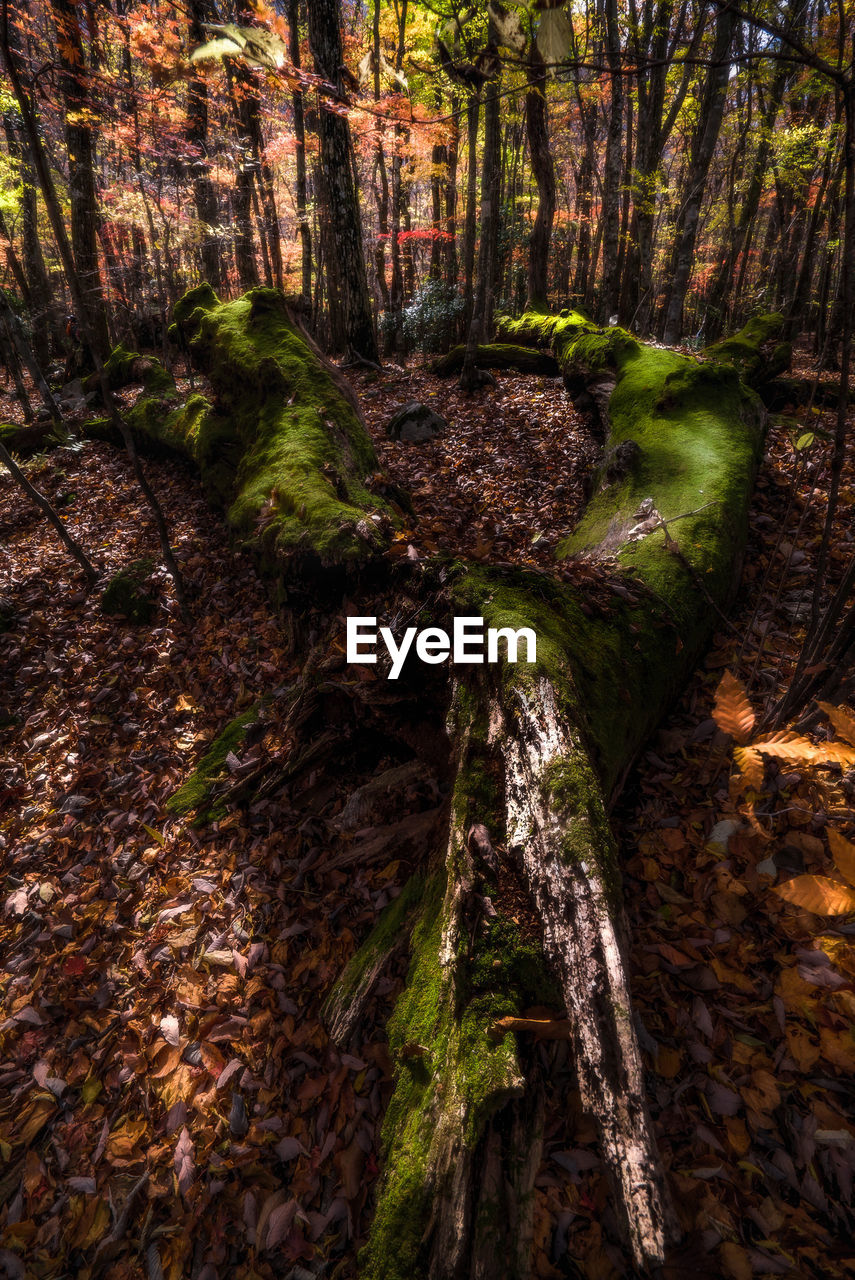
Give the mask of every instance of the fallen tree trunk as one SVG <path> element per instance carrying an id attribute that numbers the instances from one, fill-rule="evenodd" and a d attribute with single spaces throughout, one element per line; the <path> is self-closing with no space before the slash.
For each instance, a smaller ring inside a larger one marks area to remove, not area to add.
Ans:
<path id="1" fill-rule="evenodd" d="M 457 687 L 451 733 L 458 760 L 449 842 L 414 928 L 409 984 L 392 1017 L 389 1044 L 398 1057 L 398 1084 L 383 1127 L 385 1172 L 361 1274 L 374 1280 L 402 1277 L 525 1276 L 529 1267 L 524 1226 L 494 1199 L 485 1243 L 485 1199 L 512 1174 L 522 1205 L 531 1201 L 532 1182 L 519 1186 L 519 1159 L 496 1176 L 480 1172 L 495 1146 L 494 1133 L 513 1130 L 522 1104 L 520 1059 L 509 1035 L 495 1047 L 489 1032 L 503 1012 L 520 1012 L 536 993 L 522 988 L 530 957 L 511 945 L 496 881 L 516 874 L 536 908 L 547 965 L 539 983 L 555 975 L 569 1022 L 582 1100 L 595 1116 L 634 1266 L 647 1273 L 663 1264 L 676 1237 L 675 1219 L 651 1128 L 622 952 L 623 922 L 618 861 L 608 829 L 607 806 L 639 747 L 679 690 L 735 587 L 764 420 L 762 406 L 728 364 L 696 363 L 671 352 L 643 347 L 622 330 L 598 330 L 580 316 L 526 318 L 509 328 L 514 339 L 541 341 L 546 328 L 567 380 L 595 377 L 612 388 L 605 401 L 608 438 L 594 496 L 577 531 L 559 549 L 562 578 L 471 566 L 451 586 L 450 608 L 456 614 L 479 615 L 493 628 L 532 628 L 538 637 L 537 663 L 497 668 L 492 676 Z M 427 1073 L 416 1083 L 406 1049 L 414 1043 L 424 1047 Z"/>
<path id="2" fill-rule="evenodd" d="M 554 377 L 559 375 L 560 370 L 557 360 L 550 354 L 528 347 L 505 343 L 495 343 L 477 347 L 475 359 L 477 367 L 485 369 L 514 370 L 518 372 Z M 436 359 L 431 366 L 431 371 L 442 378 L 461 372 L 465 361 L 466 347 L 462 344 L 453 348 L 446 354 Z"/>
<path id="3" fill-rule="evenodd" d="M 369 565 L 386 546 L 396 516 L 383 497 L 370 491 L 366 482 L 378 469 L 377 458 L 350 388 L 299 327 L 282 294 L 273 289 L 255 289 L 233 302 L 221 303 L 208 284 L 192 290 L 176 304 L 171 332 L 211 384 L 213 398 L 196 393 L 176 408 L 174 382 L 157 362 L 117 349 L 106 366 L 117 385 L 143 379 L 143 394 L 127 417 L 135 436 L 183 454 L 197 464 L 209 500 L 223 508 L 235 542 L 255 555 L 262 570 L 285 587 L 308 583 L 340 589 L 347 576 Z"/>
<path id="4" fill-rule="evenodd" d="M 580 526 L 559 547 L 555 574 L 458 564 L 424 578 L 437 610 L 482 618 L 488 627 L 536 632 L 537 660 L 486 667 L 454 682 L 448 725 L 455 775 L 443 848 L 391 908 L 350 964 L 327 1003 L 330 1030 L 347 1041 L 387 957 L 409 938 L 409 979 L 388 1026 L 397 1082 L 383 1126 L 383 1171 L 374 1223 L 360 1266 L 364 1280 L 524 1278 L 529 1272 L 534 1181 L 542 1136 L 542 1094 L 524 1042 L 502 1027 L 534 1004 L 566 1014 L 582 1101 L 596 1118 L 633 1266 L 646 1273 L 664 1264 L 677 1233 L 649 1115 L 624 963 L 620 869 L 606 814 L 634 755 L 685 681 L 735 587 L 763 426 L 763 407 L 729 364 L 642 346 L 621 329 L 600 329 L 573 313 L 559 318 L 529 314 L 505 327 L 513 341 L 551 346 L 568 384 L 598 387 L 607 448 Z M 152 400 L 140 405 L 137 427 L 193 455 L 239 536 L 254 545 L 271 506 L 284 556 L 260 557 L 274 574 L 302 572 L 301 547 L 348 574 L 383 553 L 382 533 L 360 540 L 349 513 L 379 514 L 362 481 L 373 454 L 356 415 L 293 327 L 272 290 L 224 306 L 204 287 L 185 298 L 177 317 L 190 350 L 215 385 L 215 405 L 198 397 L 167 413 Z M 338 466 L 344 497 L 317 496 L 327 465 Z M 508 905 L 527 897 L 531 918 Z"/>

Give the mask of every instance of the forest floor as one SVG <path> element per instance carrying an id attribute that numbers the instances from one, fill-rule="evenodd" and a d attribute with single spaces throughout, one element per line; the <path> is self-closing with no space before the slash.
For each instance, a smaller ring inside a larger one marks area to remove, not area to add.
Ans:
<path id="1" fill-rule="evenodd" d="M 346 1050 L 328 1042 L 322 1004 L 349 955 L 425 856 L 441 823 L 444 789 L 442 679 L 427 695 L 346 667 L 333 620 L 304 619 L 321 693 L 297 732 L 286 695 L 302 666 L 249 561 L 232 553 L 191 472 L 175 463 L 148 463 L 193 594 L 194 626 L 185 627 L 161 571 L 151 574 L 158 612 L 149 627 L 109 615 L 7 475 L 0 476 L 0 598 L 0 859 L 5 877 L 0 918 L 0 1262 L 10 1276 L 222 1280 L 315 1275 L 350 1277 L 370 1220 L 383 1110 L 393 1079 L 383 1028 L 407 967 L 403 954 L 393 959 Z M 807 463 L 794 453 L 792 423 L 774 422 L 754 503 L 744 583 L 735 608 L 673 714 L 643 755 L 617 812 L 631 936 L 632 983 L 656 1129 L 688 1241 L 670 1275 L 822 1277 L 853 1275 L 855 926 L 807 915 L 772 892 L 793 871 L 830 871 L 826 829 L 848 834 L 854 789 L 838 769 L 778 771 L 750 810 L 729 784 L 731 751 L 710 716 L 716 684 L 726 668 L 746 682 L 759 709 L 786 685 L 802 626 L 825 504 L 808 496 Z M 414 493 L 419 520 L 401 542 L 422 558 L 438 547 L 546 567 L 548 550 L 571 523 L 595 446 L 557 383 L 511 375 L 472 400 L 414 368 L 360 389 L 386 468 Z M 604 1280 L 629 1275 L 591 1122 L 580 1113 L 567 1044 L 525 1044 L 527 1063 L 547 1080 L 547 1128 L 536 1186 L 534 1275 Z M 89 443 L 33 460 L 27 469 L 106 573 L 159 549 L 123 455 Z M 166 814 L 165 803 L 225 723 L 269 694 L 256 735 L 226 760 L 218 793 L 225 817 L 198 826 Z M 454 429 L 446 440 L 419 448 L 385 443 L 381 425 L 399 404 L 432 396 Z M 435 766 L 414 770 L 391 801 L 355 791 L 413 758 L 416 745 Z M 852 464 L 847 471 L 834 567 L 852 554 Z M 244 804 L 242 786 L 261 777 L 261 794 Z"/>

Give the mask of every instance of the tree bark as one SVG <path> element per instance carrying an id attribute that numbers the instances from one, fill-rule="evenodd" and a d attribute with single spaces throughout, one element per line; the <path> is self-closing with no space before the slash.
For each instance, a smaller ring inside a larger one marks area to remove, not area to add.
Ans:
<path id="1" fill-rule="evenodd" d="M 715 23 L 715 37 L 700 112 L 682 204 L 678 215 L 672 264 L 670 293 L 664 315 L 663 340 L 666 345 L 674 345 L 681 339 L 683 308 L 693 266 L 699 216 L 708 173 L 724 115 L 729 77 L 729 53 L 736 21 L 731 9 L 722 8 L 717 11 Z"/>
<path id="2" fill-rule="evenodd" d="M 201 256 L 203 276 L 216 291 L 222 289 L 223 279 L 220 238 L 216 230 L 220 222 L 219 204 L 210 172 L 208 134 L 208 99 L 207 84 L 202 76 L 194 75 L 188 81 L 186 137 L 194 153 L 191 163 L 193 198 L 201 233 Z M 206 0 L 189 0 L 188 10 L 190 42 L 195 45 L 203 43 L 205 38 L 202 23 L 211 16 Z"/>
<path id="3" fill-rule="evenodd" d="M 308 201 L 305 138 L 305 123 L 302 91 L 293 92 L 292 101 L 294 121 L 296 181 L 296 213 L 301 243 L 301 289 L 303 304 L 307 314 L 311 312 L 312 290 L 312 239 L 307 210 Z M 299 32 L 299 20 L 300 0 L 289 0 L 288 18 L 289 28 L 289 55 L 294 66 L 300 68 L 301 62 Z"/>
<path id="4" fill-rule="evenodd" d="M 476 366 L 477 348 L 486 336 L 492 315 L 494 271 L 500 173 L 499 167 L 500 120 L 498 86 L 494 78 L 487 83 L 485 102 L 485 139 L 482 165 L 481 218 L 477 286 L 467 340 L 466 356 L 460 378 L 460 386 L 465 390 L 475 390 L 485 379 Z"/>
<path id="5" fill-rule="evenodd" d="M 622 163 L 622 130 L 624 103 L 624 85 L 621 70 L 621 48 L 618 21 L 617 0 L 606 0 L 606 49 L 610 72 L 610 89 L 611 93 L 604 170 L 602 225 L 602 242 L 603 262 L 601 296 L 598 311 L 600 323 L 607 323 L 617 310 L 620 282 L 618 257 L 620 225 L 620 182 Z"/>
<path id="6" fill-rule="evenodd" d="M 98 211 L 94 172 L 95 140 L 91 121 L 93 117 L 82 38 L 74 0 L 50 0 L 57 34 L 57 47 L 60 66 L 59 87 L 65 114 L 65 138 L 68 161 L 72 252 L 91 333 L 91 342 L 102 360 L 110 349 L 105 304 L 100 277 L 97 242 Z"/>
<path id="7" fill-rule="evenodd" d="M 556 201 L 555 174 L 548 134 L 546 91 L 546 69 L 535 43 L 530 56 L 528 68 L 529 87 L 525 99 L 527 137 L 531 163 L 538 189 L 538 208 L 529 243 L 527 290 L 527 306 L 545 310 L 547 303 L 549 256 Z"/>
<path id="8" fill-rule="evenodd" d="M 321 162 L 333 231 L 334 247 L 340 266 L 342 322 L 348 345 L 353 354 L 374 363 L 378 362 L 379 356 L 373 322 L 364 260 L 357 188 L 354 179 L 353 149 L 347 120 L 323 107 L 319 115 Z M 342 68 L 343 58 L 340 28 L 340 0 L 311 0 L 308 9 L 310 46 L 317 71 L 343 96 Z"/>

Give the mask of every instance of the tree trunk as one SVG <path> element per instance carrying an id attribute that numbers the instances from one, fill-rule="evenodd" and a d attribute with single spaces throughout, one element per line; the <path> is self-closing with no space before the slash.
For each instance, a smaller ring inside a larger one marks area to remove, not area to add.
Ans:
<path id="1" fill-rule="evenodd" d="M 71 245 L 93 342 L 100 357 L 105 358 L 109 348 L 105 303 L 100 280 L 97 243 L 98 212 L 94 172 L 95 139 L 91 121 L 93 117 L 82 38 L 74 0 L 50 0 L 57 34 L 57 49 L 60 66 L 59 89 L 65 112 L 65 141 L 68 160 L 71 234 Z"/>
<path id="2" fill-rule="evenodd" d="M 477 147 L 481 100 L 479 94 L 472 94 L 468 100 L 467 111 L 467 184 L 463 255 L 464 285 L 464 312 L 463 316 L 464 332 L 469 333 L 474 307 L 474 284 L 477 220 Z"/>
<path id="3" fill-rule="evenodd" d="M 527 295 L 528 307 L 545 310 L 547 303 L 549 256 L 556 201 L 556 189 L 554 167 L 549 141 L 546 94 L 546 69 L 536 45 L 532 47 L 528 68 L 529 87 L 525 99 L 527 137 L 532 169 L 537 183 L 538 197 L 538 208 L 529 244 Z"/>
<path id="4" fill-rule="evenodd" d="M 46 368 L 53 350 L 61 350 L 61 328 L 44 260 L 38 228 L 37 186 L 27 148 L 20 136 L 18 123 L 9 112 L 3 116 L 9 154 L 20 164 L 21 188 L 21 245 L 28 307 L 32 326 L 34 352 L 39 363 Z"/>
<path id="5" fill-rule="evenodd" d="M 194 153 L 191 164 L 194 205 L 201 232 L 201 255 L 203 275 L 215 290 L 221 290 L 223 283 L 220 238 L 216 229 L 220 223 L 218 199 L 210 173 L 208 142 L 208 97 L 206 81 L 200 76 L 194 75 L 188 81 L 186 138 Z M 190 42 L 195 45 L 203 43 L 205 37 L 202 23 L 211 16 L 206 0 L 189 0 L 188 12 Z"/>
<path id="6" fill-rule="evenodd" d="M 307 314 L 311 312 L 312 292 L 312 238 L 307 212 L 308 201 L 305 138 L 305 123 L 302 91 L 292 93 L 292 105 L 294 116 L 295 155 L 296 175 L 296 213 L 301 243 L 301 292 L 304 308 Z M 289 30 L 289 54 L 292 64 L 299 69 L 301 64 L 299 30 L 300 0 L 289 0 L 288 16 Z"/>
<path id="7" fill-rule="evenodd" d="M 716 622 L 716 608 L 729 600 L 747 528 L 747 507 L 762 441 L 763 409 L 729 366 L 711 359 L 702 365 L 637 343 L 621 330 L 601 331 L 575 314 L 563 319 L 530 313 L 506 328 L 523 343 L 551 344 L 568 380 L 610 377 L 609 440 L 597 490 L 576 534 L 558 551 L 565 576 L 466 564 L 445 575 L 441 598 L 425 580 L 431 610 L 484 618 L 486 627 L 529 627 L 539 646 L 533 661 L 485 668 L 455 681 L 448 721 L 456 769 L 446 841 L 348 966 L 326 1008 L 331 1029 L 345 1038 L 396 940 L 410 936 L 410 974 L 388 1028 L 396 1081 L 383 1129 L 384 1167 L 374 1222 L 359 1271 L 364 1280 L 522 1279 L 528 1271 L 533 1227 L 530 1211 L 542 1131 L 541 1084 L 513 1030 L 515 1016 L 534 1002 L 564 1003 L 581 1093 L 599 1128 L 602 1154 L 635 1268 L 643 1272 L 664 1265 L 676 1233 L 665 1177 L 652 1134 L 625 966 L 619 865 L 606 810 L 636 752 L 690 673 Z M 166 418 L 141 405 L 140 417 L 154 436 L 194 455 L 236 533 L 279 585 L 301 577 L 316 597 L 318 561 L 337 573 L 337 591 L 353 595 L 367 562 L 378 566 L 389 540 L 366 512 L 362 478 L 374 459 L 341 377 L 300 341 L 280 294 L 265 289 L 223 306 L 202 286 L 184 298 L 175 312 L 193 357 L 214 381 L 218 408 L 188 405 Z M 617 588 L 606 619 L 589 617 L 590 573 L 574 581 L 575 556 L 585 550 Z M 528 895 L 542 930 L 542 945 L 522 931 L 501 898 L 503 882 Z M 309 429 L 313 456 L 333 456 L 338 503 L 330 503 L 329 468 L 294 467 L 289 442 Z M 258 454 L 245 423 L 262 423 L 284 447 Z M 614 451 L 633 440 L 621 481 L 614 479 Z M 307 395 L 322 397 L 324 412 L 307 416 Z M 217 431 L 218 457 L 205 450 L 208 429 Z M 656 465 L 665 443 L 670 466 Z"/>
<path id="8" fill-rule="evenodd" d="M 465 390 L 471 391 L 484 384 L 485 377 L 476 367 L 477 348 L 487 335 L 492 312 L 496 233 L 498 216 L 500 120 L 498 87 L 495 79 L 487 83 L 485 106 L 485 139 L 482 165 L 481 220 L 477 286 L 467 341 L 466 356 L 460 378 L 460 386 Z"/>
<path id="9" fill-rule="evenodd" d="M 354 179 L 353 149 L 347 120 L 323 107 L 319 114 L 319 129 L 321 160 L 336 253 L 340 266 L 340 296 L 336 304 L 341 306 L 343 327 L 349 347 L 354 355 L 376 363 L 379 357 L 373 322 L 364 260 L 357 188 Z M 311 0 L 308 6 L 309 39 L 316 70 L 343 95 L 343 85 L 341 71 L 343 65 L 339 0 Z"/>
<path id="10" fill-rule="evenodd" d="M 622 163 L 622 130 L 624 103 L 624 86 L 621 71 L 621 48 L 618 21 L 617 0 L 606 0 L 607 56 L 610 69 L 610 86 L 611 96 L 604 167 L 602 226 L 602 241 L 603 263 L 601 296 L 598 311 L 600 323 L 607 323 L 617 310 L 620 282 L 618 257 L 620 225 L 620 183 Z"/>
<path id="11" fill-rule="evenodd" d="M 676 344 L 682 336 L 683 308 L 693 265 L 700 209 L 710 165 L 722 123 L 727 96 L 729 69 L 728 57 L 735 25 L 735 17 L 731 10 L 724 8 L 717 10 L 715 24 L 715 38 L 701 106 L 698 126 L 693 143 L 690 166 L 677 222 L 671 277 L 672 282 L 664 319 L 663 340 L 667 346 Z"/>
<path id="12" fill-rule="evenodd" d="M 490 1252 L 482 1245 L 480 1207 L 507 1182 L 528 1203 L 534 1171 L 522 1172 L 518 1154 L 493 1155 L 494 1133 L 508 1128 L 524 1103 L 527 1085 L 519 1049 L 504 1026 L 536 996 L 522 985 L 521 937 L 504 915 L 499 885 L 515 876 L 533 904 L 542 928 L 546 970 L 529 978 L 544 995 L 550 972 L 560 984 L 584 1106 L 596 1117 L 603 1155 L 634 1266 L 644 1274 L 664 1265 L 678 1234 L 665 1176 L 653 1137 L 625 967 L 620 871 L 606 813 L 635 753 L 692 668 L 716 624 L 716 609 L 730 598 L 747 529 L 747 509 L 762 442 L 763 408 L 726 363 L 699 366 L 675 354 L 641 346 L 620 330 L 602 332 L 576 314 L 564 320 L 530 313 L 502 327 L 508 338 L 552 346 L 568 380 L 611 378 L 607 450 L 596 493 L 577 532 L 557 553 L 570 566 L 579 551 L 606 561 L 617 556 L 621 603 L 606 622 L 588 621 L 583 606 L 590 588 L 537 575 L 482 566 L 462 570 L 451 587 L 451 613 L 482 617 L 486 626 L 529 627 L 543 647 L 531 666 L 494 668 L 456 686 L 448 722 L 457 765 L 447 845 L 434 862 L 409 925 L 411 958 L 408 980 L 388 1027 L 397 1083 L 384 1126 L 384 1169 L 377 1209 L 360 1274 L 366 1280 L 523 1277 L 528 1268 L 526 1226 L 506 1208 L 489 1218 Z M 342 1005 L 377 948 L 372 935 L 342 976 Z M 632 439 L 631 459 L 619 480 L 614 479 L 614 452 Z M 665 474 L 652 462 L 665 440 L 671 464 Z M 698 437 L 698 398 L 704 403 L 704 425 Z"/>

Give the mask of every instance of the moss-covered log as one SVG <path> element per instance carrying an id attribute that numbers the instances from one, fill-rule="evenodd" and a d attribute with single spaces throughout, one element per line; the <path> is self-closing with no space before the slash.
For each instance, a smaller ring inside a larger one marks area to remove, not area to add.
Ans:
<path id="1" fill-rule="evenodd" d="M 56 446 L 64 442 L 64 434 L 51 420 L 26 424 L 8 423 L 0 423 L 0 442 L 12 453 L 23 458 L 27 458 Z"/>
<path id="2" fill-rule="evenodd" d="M 505 858 L 537 907 L 544 953 L 569 1019 L 582 1098 L 596 1118 L 635 1266 L 644 1272 L 662 1265 L 676 1233 L 666 1183 L 652 1133 L 622 951 L 623 922 L 619 861 L 608 830 L 607 806 L 639 747 L 679 690 L 734 589 L 763 428 L 763 407 L 730 365 L 642 346 L 622 330 L 599 330 L 579 314 L 526 317 L 505 329 L 515 339 L 551 346 L 568 380 L 596 378 L 609 383 L 605 461 L 580 527 L 559 548 L 562 577 L 476 567 L 461 571 L 452 589 L 454 613 L 480 615 L 491 628 L 533 628 L 538 638 L 537 662 L 493 668 L 493 674 L 457 689 L 453 736 L 458 745 L 458 772 L 447 853 L 435 870 L 413 937 L 409 982 L 391 1020 L 390 1039 L 398 1057 L 398 1083 L 384 1125 L 385 1172 L 362 1275 L 373 1278 L 527 1275 L 526 1249 L 513 1246 L 508 1205 L 497 1201 L 494 1187 L 512 1184 L 525 1204 L 518 1163 L 495 1176 L 496 1133 L 510 1133 L 521 1109 L 521 1071 L 513 1034 L 502 1039 L 500 1056 L 490 1035 L 497 1013 L 525 1008 L 520 976 L 533 970 L 528 958 L 502 951 L 503 926 L 476 905 L 492 899 L 497 863 Z M 418 1081 L 404 1050 L 415 1043 L 425 1048 Z M 483 1250 L 484 1222 L 488 1222 L 494 1253 Z"/>
<path id="3" fill-rule="evenodd" d="M 761 393 L 768 384 L 790 368 L 792 357 L 792 344 L 781 339 L 786 319 L 779 313 L 764 313 L 751 318 L 738 333 L 714 343 L 704 353 L 710 359 L 734 365 L 742 379 L 750 386 Z"/>
<path id="4" fill-rule="evenodd" d="M 477 347 L 476 363 L 479 368 L 517 371 L 522 373 L 556 377 L 560 372 L 558 362 L 551 354 L 528 347 L 506 343 L 495 343 Z M 462 344 L 455 347 L 432 363 L 431 370 L 440 377 L 446 377 L 461 372 L 464 363 L 466 348 Z"/>
<path id="5" fill-rule="evenodd" d="M 259 288 L 232 302 L 221 303 L 208 285 L 201 285 L 176 303 L 172 333 L 212 385 L 212 401 L 198 393 L 174 408 L 170 386 L 160 378 L 130 411 L 129 422 L 136 433 L 188 456 L 198 465 L 208 497 L 226 510 L 228 523 L 238 543 L 256 554 L 263 568 L 280 580 L 317 582 L 318 574 L 335 577 L 363 566 L 385 548 L 394 516 L 386 503 L 365 485 L 379 464 L 349 387 L 300 328 L 279 291 Z M 114 352 L 116 379 L 140 374 L 140 359 L 132 353 Z M 153 382 L 156 362 L 149 361 L 145 381 Z"/>

